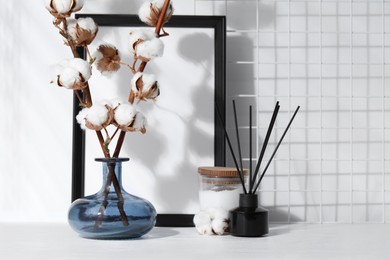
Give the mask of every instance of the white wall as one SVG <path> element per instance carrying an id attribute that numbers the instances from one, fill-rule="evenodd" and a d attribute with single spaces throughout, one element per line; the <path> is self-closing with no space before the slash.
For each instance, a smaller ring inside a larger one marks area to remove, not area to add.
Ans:
<path id="1" fill-rule="evenodd" d="M 296 105 L 302 105 L 302 111 L 262 185 L 262 203 L 271 209 L 271 222 L 390 222 L 390 120 L 390 37 L 390 1 L 341 1 L 281 1 L 262 0 L 232 1 L 175 0 L 176 14 L 188 14 L 227 15 L 228 29 L 227 54 L 228 86 L 228 111 L 231 116 L 230 99 L 236 99 L 240 114 L 246 115 L 247 105 L 252 104 L 259 110 L 256 122 L 257 152 L 260 147 L 270 113 L 276 100 L 281 100 L 281 114 L 278 123 L 278 137 Z M 40 1 L 12 1 L 0 0 L 0 37 L 2 45 L 0 49 L 0 110 L 5 116 L 0 128 L 2 140 L 0 159 L 0 221 L 65 221 L 70 198 L 71 145 L 71 93 L 49 85 L 49 66 L 71 55 L 51 23 L 52 18 Z M 84 13 L 135 13 L 142 1 L 118 1 L 86 0 Z M 241 132 L 247 131 L 248 123 L 244 119 L 240 122 Z M 228 117 L 228 126 L 232 127 L 232 118 Z"/>

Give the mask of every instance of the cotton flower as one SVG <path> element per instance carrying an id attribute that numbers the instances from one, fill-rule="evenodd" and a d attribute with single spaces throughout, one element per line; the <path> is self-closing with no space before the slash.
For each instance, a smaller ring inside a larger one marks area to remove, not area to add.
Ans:
<path id="1" fill-rule="evenodd" d="M 193 221 L 195 225 L 195 227 L 198 233 L 204 235 L 211 235 L 213 234 L 211 224 L 211 219 L 208 213 L 204 212 L 199 212 L 199 213 L 195 215 Z"/>
<path id="2" fill-rule="evenodd" d="M 118 49 L 114 46 L 109 44 L 104 44 L 99 46 L 95 54 L 93 55 L 96 57 L 96 61 L 95 61 L 97 69 L 103 74 L 108 73 L 108 74 L 116 71 L 119 70 L 120 66 L 120 61 L 121 61 Z"/>
<path id="3" fill-rule="evenodd" d="M 84 4 L 84 0 L 45 0 L 45 6 L 48 11 L 54 16 L 58 19 L 64 19 L 65 17 L 69 17 L 72 13 L 81 10 Z"/>
<path id="4" fill-rule="evenodd" d="M 100 104 L 95 104 L 89 108 L 85 108 L 79 112 L 79 113 L 76 117 L 77 122 L 79 123 L 82 129 L 86 129 L 87 128 L 92 130 L 96 130 L 98 131 L 106 127 L 110 124 L 111 124 L 113 117 L 113 109 L 110 107 L 106 105 Z"/>
<path id="5" fill-rule="evenodd" d="M 68 27 L 67 25 L 67 30 L 72 39 L 76 45 L 77 46 L 85 46 L 90 44 L 94 39 L 95 38 L 98 31 L 98 27 L 97 25 L 92 18 L 88 17 L 84 18 L 80 18 L 76 20 L 77 19 L 68 18 L 67 21 Z"/>
<path id="6" fill-rule="evenodd" d="M 141 72 L 137 72 L 133 77 L 131 81 L 131 83 L 132 89 L 131 87 L 130 102 L 132 103 L 134 102 L 134 98 L 136 98 L 140 100 L 149 99 L 153 99 L 157 97 L 160 93 L 159 87 L 154 75 L 152 74 L 146 74 Z"/>
<path id="7" fill-rule="evenodd" d="M 130 49 L 134 54 L 136 59 L 147 62 L 155 58 L 162 56 L 164 51 L 164 44 L 160 39 L 156 37 L 155 33 L 145 30 L 137 30 L 130 33 L 129 41 Z"/>
<path id="8" fill-rule="evenodd" d="M 156 26 L 163 7 L 165 1 L 163 0 L 153 0 L 146 2 L 140 7 L 138 15 L 139 15 L 140 20 L 147 24 L 151 26 Z M 169 21 L 172 16 L 174 10 L 172 4 L 169 4 L 167 11 L 163 20 L 163 25 Z"/>
<path id="9" fill-rule="evenodd" d="M 68 89 L 82 89 L 87 86 L 87 82 L 91 76 L 91 69 L 90 64 L 86 61 L 82 59 L 78 58 L 71 59 L 65 60 L 58 64 L 54 68 L 55 78 L 52 82 L 60 87 L 64 87 Z"/>
<path id="10" fill-rule="evenodd" d="M 144 41 L 137 44 L 136 50 L 136 54 L 137 58 L 143 61 L 147 62 L 155 58 L 160 57 L 163 55 L 164 49 L 164 45 L 160 38 L 155 38 L 148 41 Z"/>
<path id="11" fill-rule="evenodd" d="M 109 123 L 109 115 L 110 107 L 99 104 L 97 104 L 92 106 L 89 110 L 85 119 L 86 119 L 86 126 L 91 129 L 97 130 L 101 130 L 99 129 L 95 129 L 96 127 L 101 128 L 99 127 L 103 128 L 103 126 L 107 126 Z"/>
<path id="12" fill-rule="evenodd" d="M 140 131 L 141 133 L 145 133 L 146 131 L 146 119 L 143 114 L 137 111 L 132 104 L 128 103 L 121 103 L 115 108 L 114 113 L 114 124 L 118 127 L 123 131 L 131 132 Z"/>
<path id="13" fill-rule="evenodd" d="M 202 211 L 195 215 L 193 220 L 198 233 L 204 235 L 210 235 L 214 234 L 221 235 L 229 231 L 229 222 L 228 215 L 227 211 L 221 208 L 212 208 Z"/>
<path id="14" fill-rule="evenodd" d="M 202 235 L 213 235 L 213 233 L 212 228 L 210 224 L 204 224 L 206 225 L 196 226 L 196 228 L 197 232 Z"/>
<path id="15" fill-rule="evenodd" d="M 129 34 L 129 43 L 130 49 L 134 54 L 136 51 L 136 47 L 139 42 L 154 39 L 152 38 L 156 38 L 156 35 L 154 31 L 143 29 L 139 29 L 137 30 L 131 31 Z"/>
<path id="16" fill-rule="evenodd" d="M 118 126 L 124 126 L 126 127 L 132 124 L 135 118 L 135 116 L 137 112 L 135 108 L 130 104 L 128 103 L 124 103 L 126 104 L 120 104 L 115 110 L 114 119 Z"/>

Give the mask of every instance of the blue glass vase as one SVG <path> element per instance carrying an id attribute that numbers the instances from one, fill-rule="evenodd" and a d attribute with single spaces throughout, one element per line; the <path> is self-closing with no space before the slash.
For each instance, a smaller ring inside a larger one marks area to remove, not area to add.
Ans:
<path id="1" fill-rule="evenodd" d="M 75 200 L 70 207 L 68 215 L 68 221 L 71 227 L 83 237 L 87 238 L 102 239 L 116 239 L 137 238 L 147 233 L 154 227 L 156 218 L 156 210 L 150 202 L 144 199 L 129 194 L 123 189 L 121 180 L 122 162 L 130 160 L 127 158 L 99 158 L 95 161 L 103 162 L 103 185 L 101 189 L 98 193 Z"/>

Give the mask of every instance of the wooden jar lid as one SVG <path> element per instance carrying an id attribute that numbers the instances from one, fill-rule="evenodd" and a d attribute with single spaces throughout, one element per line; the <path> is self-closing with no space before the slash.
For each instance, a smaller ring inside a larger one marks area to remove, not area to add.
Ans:
<path id="1" fill-rule="evenodd" d="M 232 178 L 236 178 L 238 177 L 238 173 L 236 168 L 230 167 L 198 167 L 198 173 L 203 176 L 212 177 L 217 177 Z M 248 169 L 244 169 L 243 171 L 244 175 L 247 175 L 248 173 Z"/>

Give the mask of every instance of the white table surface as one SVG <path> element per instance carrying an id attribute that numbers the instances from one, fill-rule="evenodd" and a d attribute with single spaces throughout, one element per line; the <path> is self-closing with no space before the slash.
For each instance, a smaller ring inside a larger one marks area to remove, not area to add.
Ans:
<path id="1" fill-rule="evenodd" d="M 72 231 L 67 224 L 38 224 L 0 223 L 0 260 L 24 259 L 22 260 L 34 259 L 49 260 L 66 259 L 99 260 L 144 259 L 283 259 L 390 259 L 390 224 L 306 224 L 274 225 L 270 227 L 270 235 L 260 238 L 239 238 L 228 235 L 222 236 L 199 236 L 193 228 L 156 228 L 142 238 L 133 240 L 94 240 L 82 238 Z"/>

